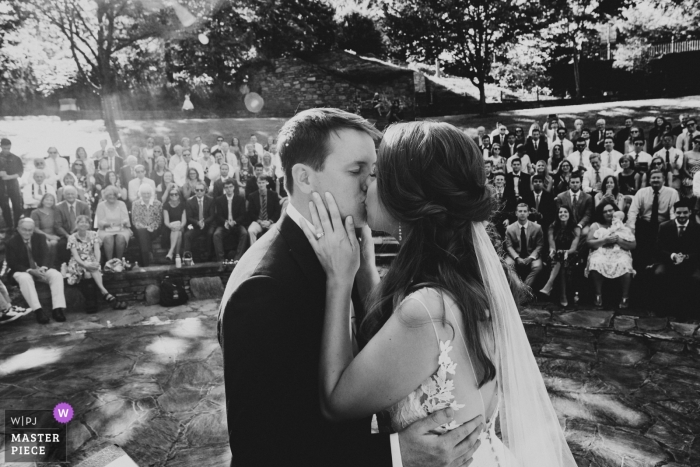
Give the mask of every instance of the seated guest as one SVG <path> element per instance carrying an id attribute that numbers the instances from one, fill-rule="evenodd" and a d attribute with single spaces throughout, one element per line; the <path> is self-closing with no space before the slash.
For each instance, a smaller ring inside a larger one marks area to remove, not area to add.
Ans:
<path id="1" fill-rule="evenodd" d="M 594 198 L 594 204 L 596 208 L 602 201 L 607 200 L 616 204 L 619 209 L 624 211 L 626 206 L 625 197 L 620 193 L 616 177 L 612 175 L 607 175 L 602 183 L 602 190 L 597 193 Z"/>
<path id="2" fill-rule="evenodd" d="M 267 176 L 269 181 L 272 180 L 269 184 L 269 188 L 274 191 L 279 192 L 278 185 L 278 181 L 276 175 L 276 166 L 272 162 L 272 154 L 265 152 L 262 157 L 263 171 L 263 175 Z"/>
<path id="3" fill-rule="evenodd" d="M 215 227 L 215 217 L 214 200 L 210 197 L 205 195 L 206 191 L 206 187 L 203 182 L 199 182 L 195 189 L 195 195 L 186 201 L 186 212 L 188 225 L 188 229 L 184 235 L 184 249 L 191 252 L 192 243 L 204 236 L 205 252 L 205 258 L 208 259 L 211 255 L 211 243 Z"/>
<path id="4" fill-rule="evenodd" d="M 132 223 L 134 227 L 136 237 L 139 243 L 140 253 L 143 266 L 149 266 L 151 262 L 151 256 L 152 242 L 159 235 L 162 219 L 162 205 L 160 201 L 155 198 L 154 188 L 148 184 L 144 184 L 139 187 L 138 199 L 132 204 Z"/>
<path id="5" fill-rule="evenodd" d="M 591 166 L 583 175 L 583 191 L 593 196 L 602 191 L 602 183 L 604 178 L 614 175 L 614 173 L 611 169 L 601 166 L 601 159 L 600 155 L 596 153 L 592 153 L 589 157 L 589 161 Z"/>
<path id="6" fill-rule="evenodd" d="M 636 169 L 633 158 L 628 155 L 623 155 L 619 160 L 620 169 L 617 173 L 617 176 L 620 193 L 631 199 L 641 187 L 641 182 L 642 176 Z"/>
<path id="7" fill-rule="evenodd" d="M 584 276 L 592 275 L 595 287 L 595 298 L 594 305 L 599 308 L 603 307 L 602 294 L 603 280 L 621 278 L 622 282 L 622 298 L 618 308 L 623 309 L 628 308 L 629 292 L 632 278 L 636 273 L 633 267 L 632 255 L 630 251 L 636 247 L 635 237 L 631 229 L 625 226 L 622 221 L 624 215 L 614 203 L 609 201 L 603 201 L 596 209 L 596 217 L 597 221 L 592 224 L 587 236 L 587 243 L 591 250 Z"/>
<path id="8" fill-rule="evenodd" d="M 560 163 L 556 172 L 553 176 L 554 186 L 552 193 L 556 196 L 568 190 L 569 188 L 569 180 L 572 173 L 574 172 L 572 164 L 568 160 L 564 159 Z"/>
<path id="9" fill-rule="evenodd" d="M 106 151 L 106 156 L 104 156 L 108 159 L 109 165 L 108 170 L 115 172 L 116 174 L 120 174 L 123 167 L 125 163 L 123 158 L 117 154 L 116 148 L 112 147 L 108 147 Z"/>
<path id="10" fill-rule="evenodd" d="M 227 179 L 224 183 L 224 188 L 225 194 L 215 200 L 216 222 L 217 226 L 213 238 L 214 248 L 216 253 L 217 261 L 223 262 L 225 255 L 224 242 L 228 243 L 233 242 L 237 237 L 237 250 L 233 261 L 237 262 L 242 256 L 245 251 L 246 245 L 248 239 L 245 225 L 247 217 L 245 198 L 242 197 L 236 188 L 235 180 Z"/>
<path id="11" fill-rule="evenodd" d="M 83 202 L 86 202 L 86 192 L 84 188 L 77 183 L 77 177 L 71 172 L 67 172 L 63 177 L 60 181 L 61 181 L 62 185 L 57 191 L 57 199 L 62 202 L 64 198 L 64 190 L 68 187 L 72 187 L 76 189 L 78 199 Z"/>
<path id="12" fill-rule="evenodd" d="M 83 278 L 87 279 L 92 278 L 99 289 L 105 301 L 112 305 L 113 309 L 124 309 L 127 307 L 125 303 L 119 301 L 104 287 L 100 264 L 100 259 L 101 255 L 100 248 L 101 243 L 97 232 L 89 230 L 91 225 L 91 220 L 88 216 L 81 215 L 76 219 L 77 229 L 75 233 L 69 236 L 67 248 L 71 251 L 72 256 L 67 266 L 66 273 L 68 284 L 72 285 L 77 283 Z"/>
<path id="13" fill-rule="evenodd" d="M 493 163 L 494 171 L 500 171 L 505 173 L 506 169 L 506 162 L 507 162 L 505 158 L 501 156 L 501 146 L 495 142 L 491 147 L 491 151 L 488 157 Z"/>
<path id="14" fill-rule="evenodd" d="M 530 190 L 531 183 L 530 182 L 530 175 L 521 171 L 521 160 L 517 158 L 511 161 L 512 167 L 512 171 L 506 174 L 506 196 L 515 198 L 519 202 Z"/>
<path id="15" fill-rule="evenodd" d="M 164 173 L 168 170 L 167 166 L 167 162 L 166 158 L 162 154 L 162 149 L 158 146 L 153 147 L 154 156 L 155 156 L 153 169 L 150 174 L 149 178 L 154 181 L 156 187 L 162 183 Z"/>
<path id="16" fill-rule="evenodd" d="M 564 127 L 560 127 L 557 129 L 556 138 L 552 142 L 552 150 L 550 155 L 553 155 L 553 148 L 558 145 L 561 149 L 562 157 L 566 157 L 574 151 L 574 147 L 573 142 L 568 139 L 566 134 L 566 130 Z"/>
<path id="17" fill-rule="evenodd" d="M 696 310 L 700 294 L 700 227 L 695 223 L 690 221 L 692 210 L 692 201 L 684 198 L 674 204 L 675 219 L 662 223 L 659 228 L 656 250 L 657 254 L 657 264 L 654 271 L 661 290 L 667 291 L 663 296 L 657 296 L 657 310 L 674 309 L 677 304 L 682 314 L 694 305 Z M 697 310 L 689 319 L 696 319 L 698 315 Z"/>
<path id="18" fill-rule="evenodd" d="M 580 172 L 575 172 L 570 176 L 569 183 L 569 190 L 562 193 L 557 196 L 556 201 L 557 207 L 565 206 L 569 208 L 578 227 L 581 231 L 581 236 L 587 236 L 590 226 L 593 210 L 593 200 L 591 196 L 581 191 L 581 186 L 582 176 Z"/>
<path id="19" fill-rule="evenodd" d="M 66 306 L 63 277 L 60 272 L 49 267 L 48 260 L 48 251 L 45 236 L 34 231 L 34 221 L 29 218 L 23 218 L 18 221 L 17 233 L 6 243 L 6 259 L 10 274 L 18 284 L 23 297 L 36 316 L 37 321 L 41 324 L 49 323 L 49 317 L 42 308 L 35 286 L 36 281 L 47 283 L 50 287 L 52 299 L 52 316 L 55 321 L 64 322 L 65 318 L 64 313 Z"/>
<path id="20" fill-rule="evenodd" d="M 250 244 L 253 245 L 259 236 L 266 232 L 273 224 L 279 220 L 281 213 L 279 198 L 278 194 L 268 188 L 268 178 L 260 174 L 257 180 L 258 190 L 249 196 L 247 209 L 248 213 L 248 218 L 251 222 L 248 228 L 248 232 L 250 239 Z"/>
<path id="21" fill-rule="evenodd" d="M 76 220 L 77 216 L 84 215 L 91 217 L 91 209 L 89 205 L 77 199 L 78 193 L 77 189 L 72 186 L 67 186 L 63 188 L 64 200 L 56 205 L 56 221 L 55 230 L 61 238 L 57 245 L 57 252 L 59 263 L 67 262 L 70 255 L 67 249 L 67 243 L 69 235 L 73 233 L 76 229 Z"/>
<path id="22" fill-rule="evenodd" d="M 570 162 L 575 170 L 583 171 L 590 166 L 589 158 L 592 153 L 587 147 L 587 141 L 583 138 L 579 137 L 576 141 L 576 150 L 568 155 L 566 159 Z"/>
<path id="23" fill-rule="evenodd" d="M 183 160 L 177 166 L 173 172 L 175 183 L 180 187 L 182 187 L 190 176 L 190 170 L 194 168 L 197 172 L 197 179 L 202 180 L 204 179 L 204 172 L 202 166 L 197 162 L 192 160 L 190 149 L 188 148 L 182 151 Z"/>
<path id="24" fill-rule="evenodd" d="M 32 310 L 28 308 L 27 309 L 12 305 L 11 298 L 4 284 L 0 280 L 0 325 L 11 322 L 27 314 L 31 313 Z"/>
<path id="25" fill-rule="evenodd" d="M 633 147 L 627 154 L 634 160 L 635 166 L 639 172 L 644 172 L 650 169 L 651 158 L 652 159 L 651 155 L 644 151 L 646 143 L 643 137 L 635 137 L 633 140 Z"/>
<path id="26" fill-rule="evenodd" d="M 165 204 L 169 199 L 169 195 L 173 189 L 176 189 L 182 194 L 177 185 L 175 184 L 173 174 L 169 171 L 164 172 L 162 181 L 156 188 L 156 195 L 157 199 L 160 199 L 162 204 Z"/>
<path id="27" fill-rule="evenodd" d="M 672 187 L 672 181 L 673 177 L 671 172 L 666 165 L 662 157 L 654 156 L 651 161 L 650 168 L 647 172 L 642 174 L 642 187 L 645 187 L 649 185 L 648 181 L 652 170 L 658 170 L 664 173 L 663 185 L 668 187 Z"/>
<path id="28" fill-rule="evenodd" d="M 247 181 L 250 176 L 254 174 L 255 169 L 249 158 L 245 155 L 241 155 L 241 159 L 240 164 L 238 171 L 234 174 L 229 175 L 233 177 L 235 176 L 239 186 L 241 186 L 241 181 Z"/>
<path id="29" fill-rule="evenodd" d="M 48 252 L 47 265 L 54 268 L 57 252 L 58 244 L 61 237 L 57 235 L 56 222 L 57 222 L 56 197 L 50 193 L 46 193 L 42 198 L 38 207 L 31 214 L 31 218 L 35 223 L 35 232 L 42 233 L 46 238 Z"/>
<path id="30" fill-rule="evenodd" d="M 196 187 L 200 182 L 204 182 L 199 177 L 199 172 L 194 168 L 190 168 L 188 174 L 187 179 L 181 187 L 181 191 L 185 199 L 189 199 L 190 197 L 194 196 Z"/>
<path id="31" fill-rule="evenodd" d="M 258 177 L 263 175 L 263 167 L 262 163 L 257 163 L 259 164 L 255 164 L 254 170 L 254 174 L 246 180 L 241 179 L 241 183 L 245 183 L 245 195 L 246 199 L 254 192 L 258 190 L 257 181 Z"/>
<path id="32" fill-rule="evenodd" d="M 512 162 L 517 159 L 521 161 L 521 170 L 525 173 L 529 174 L 534 171 L 534 167 L 531 162 L 530 158 L 525 152 L 525 145 L 519 144 L 516 148 L 515 154 L 507 158 L 506 165 L 508 172 L 513 172 Z"/>
<path id="33" fill-rule="evenodd" d="M 33 182 L 33 175 L 34 171 L 38 170 L 42 170 L 45 176 L 44 183 L 52 186 L 56 191 L 58 180 L 55 174 L 48 170 L 46 170 L 46 159 L 39 157 L 34 159 L 33 160 L 33 166 L 29 165 L 24 172 L 23 176 L 21 177 L 19 182 L 22 187 Z"/>
<path id="34" fill-rule="evenodd" d="M 517 204 L 514 195 L 510 196 L 505 190 L 506 176 L 503 172 L 496 172 L 494 175 L 494 185 L 493 194 L 497 202 L 497 207 L 493 216 L 493 222 L 497 231 L 503 240 L 506 229 L 510 223 Z"/>
<path id="35" fill-rule="evenodd" d="M 126 158 L 126 164 L 121 168 L 119 176 L 121 182 L 121 186 L 125 188 L 129 187 L 129 182 L 136 177 L 135 170 L 136 165 L 138 165 L 138 157 L 131 155 Z"/>
<path id="36" fill-rule="evenodd" d="M 127 191 L 125 187 L 122 187 L 120 179 L 115 172 L 111 171 L 106 174 L 106 184 L 105 188 L 109 186 L 115 187 L 117 191 L 117 198 L 122 201 L 127 201 L 128 199 Z M 104 187 L 101 193 L 101 199 L 104 200 Z"/>
<path id="37" fill-rule="evenodd" d="M 134 170 L 136 177 L 129 182 L 128 189 L 128 197 L 129 201 L 133 204 L 137 199 L 139 195 L 139 191 L 140 187 L 144 185 L 148 185 L 152 187 L 155 193 L 155 182 L 145 176 L 146 174 L 146 168 L 142 165 L 138 165 L 134 167 Z"/>
<path id="38" fill-rule="evenodd" d="M 183 158 L 182 153 L 183 155 L 183 147 L 178 144 L 172 147 L 172 150 L 168 165 L 169 170 L 174 173 L 175 168 L 182 162 Z"/>
<path id="39" fill-rule="evenodd" d="M 503 157 L 508 159 L 516 155 L 519 143 L 516 142 L 516 135 L 513 133 L 508 133 L 506 142 L 501 143 L 501 149 Z"/>
<path id="40" fill-rule="evenodd" d="M 45 171 L 38 169 L 33 172 L 32 183 L 28 184 L 23 187 L 23 196 L 24 208 L 30 212 L 38 207 L 45 194 L 51 194 L 56 196 L 56 189 L 45 181 Z"/>
<path id="41" fill-rule="evenodd" d="M 229 165 L 226 163 L 222 163 L 219 169 L 220 171 L 220 177 L 210 186 L 209 191 L 211 195 L 215 200 L 222 196 L 224 192 L 224 185 L 227 180 L 232 180 L 236 186 L 236 191 L 238 191 L 238 184 L 234 178 L 229 176 Z"/>
<path id="42" fill-rule="evenodd" d="M 216 163 L 215 158 L 211 156 L 210 149 L 204 145 L 201 150 L 201 157 L 197 160 L 202 167 L 204 172 L 204 176 L 203 180 L 208 188 L 215 180 L 217 180 L 220 176 L 220 165 Z"/>
<path id="43" fill-rule="evenodd" d="M 68 159 L 59 155 L 58 150 L 54 147 L 50 147 L 47 152 L 48 153 L 45 159 L 46 163 L 45 171 L 50 172 L 61 184 L 64 175 L 70 171 L 69 163 Z"/>
<path id="44" fill-rule="evenodd" d="M 95 225 L 98 229 L 98 235 L 102 243 L 107 261 L 115 258 L 122 258 L 132 234 L 128 211 L 125 203 L 118 199 L 119 190 L 114 186 L 110 185 L 103 190 L 103 195 L 104 201 L 98 204 L 95 216 Z"/>
<path id="45" fill-rule="evenodd" d="M 101 193 L 103 189 L 107 186 L 107 174 L 110 172 L 109 167 L 109 162 L 107 158 L 101 158 L 97 163 L 97 168 L 94 174 L 95 181 L 94 186 L 96 197 L 101 197 Z"/>
<path id="46" fill-rule="evenodd" d="M 623 154 L 619 152 L 614 149 L 614 136 L 606 136 L 604 139 L 604 151 L 600 152 L 601 160 L 601 165 L 610 169 L 614 172 L 616 172 L 620 169 L 619 165 L 619 161 Z"/>
<path id="47" fill-rule="evenodd" d="M 534 175 L 540 175 L 543 181 L 543 189 L 546 191 L 551 193 L 554 187 L 554 179 L 549 175 L 549 171 L 548 167 L 547 162 L 543 160 L 539 160 L 535 165 L 535 172 L 531 178 L 531 189 L 533 188 L 532 183 L 533 183 Z"/>
<path id="48" fill-rule="evenodd" d="M 505 243 L 507 252 L 506 261 L 509 265 L 513 266 L 520 277 L 524 279 L 525 284 L 530 287 L 542 269 L 542 262 L 540 258 L 540 254 L 544 244 L 542 228 L 538 225 L 528 221 L 529 211 L 528 205 L 524 203 L 520 203 L 517 207 L 516 212 L 517 221 L 509 226 L 506 231 Z"/>
<path id="49" fill-rule="evenodd" d="M 484 161 L 484 165 L 486 173 L 486 183 L 492 185 L 493 183 L 493 163 L 492 161 L 488 159 Z"/>
<path id="50" fill-rule="evenodd" d="M 554 219 L 555 215 L 556 207 L 554 196 L 550 193 L 544 190 L 544 177 L 540 174 L 532 176 L 533 191 L 527 193 L 522 201 L 529 206 L 530 212 L 529 220 L 537 223 L 542 227 L 543 233 L 547 231 L 549 226 Z M 543 163 L 540 160 L 538 164 Z"/>
<path id="51" fill-rule="evenodd" d="M 580 231 L 577 227 L 574 221 L 570 209 L 565 206 L 561 206 L 558 211 L 558 220 L 552 223 L 548 229 L 549 256 L 552 262 L 552 267 L 548 281 L 540 291 L 544 295 L 549 296 L 558 277 L 560 278 L 560 304 L 564 307 L 568 307 L 566 275 L 566 271 L 562 271 L 562 267 L 569 268 L 573 262 L 569 262 L 568 258 L 576 254 L 578 248 Z"/>
<path id="52" fill-rule="evenodd" d="M 628 214 L 627 226 L 634 231 L 639 248 L 635 257 L 635 267 L 640 270 L 652 263 L 654 250 L 657 242 L 657 235 L 660 224 L 676 217 L 672 206 L 679 200 L 678 192 L 674 189 L 663 186 L 664 172 L 653 170 L 650 175 L 650 186 L 639 190 L 633 199 Z"/>
<path id="53" fill-rule="evenodd" d="M 546 136 L 542 135 L 539 128 L 533 128 L 531 137 L 529 135 L 525 144 L 525 150 L 531 161 L 536 164 L 537 162 L 541 160 L 545 162 L 549 159 L 549 155 L 548 142 Z"/>
<path id="54" fill-rule="evenodd" d="M 187 221 L 185 209 L 185 203 L 180 192 L 175 185 L 166 194 L 169 200 L 163 204 L 163 221 L 164 231 L 161 243 L 163 247 L 170 248 L 165 258 L 172 262 L 177 254 L 181 252 L 182 237 Z"/>
<path id="55" fill-rule="evenodd" d="M 92 198 L 94 179 L 87 169 L 87 163 L 82 160 L 76 160 L 71 166 L 71 172 L 76 178 L 75 186 L 84 193 L 84 200 L 90 204 L 92 204 Z"/>
<path id="56" fill-rule="evenodd" d="M 680 170 L 683 166 L 684 157 L 683 156 L 683 152 L 674 147 L 673 143 L 675 138 L 672 134 L 665 134 L 662 138 L 662 145 L 658 151 L 654 154 L 654 158 L 661 157 L 664 162 L 667 169 L 671 175 L 671 183 L 667 185 L 678 190 L 681 186 Z M 670 122 L 666 124 L 670 127 Z"/>

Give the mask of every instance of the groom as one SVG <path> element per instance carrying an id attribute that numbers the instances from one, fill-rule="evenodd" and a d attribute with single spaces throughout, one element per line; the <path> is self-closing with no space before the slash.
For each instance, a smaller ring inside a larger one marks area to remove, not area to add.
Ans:
<path id="1" fill-rule="evenodd" d="M 452 409 L 439 411 L 396 434 L 371 434 L 371 418 L 335 423 L 325 420 L 320 409 L 318 372 L 321 336 L 325 310 L 326 276 L 300 225 L 311 218 L 308 204 L 314 191 L 332 193 L 343 217 L 352 215 L 357 228 L 366 224 L 366 192 L 376 158 L 375 143 L 382 135 L 363 118 L 337 109 L 311 109 L 295 115 L 280 131 L 278 147 L 285 173 L 286 189 L 290 196 L 286 214 L 246 252 L 231 275 L 222 301 L 218 324 L 219 341 L 223 351 L 229 437 L 232 454 L 231 467 L 302 465 L 309 467 L 419 467 L 468 465 L 480 432 L 480 417 L 444 435 L 432 434 L 431 430 L 451 420 Z M 363 257 L 353 293 L 353 305 L 359 320 L 362 315 L 362 303 L 369 291 L 370 278 L 377 273 L 373 258 Z"/>

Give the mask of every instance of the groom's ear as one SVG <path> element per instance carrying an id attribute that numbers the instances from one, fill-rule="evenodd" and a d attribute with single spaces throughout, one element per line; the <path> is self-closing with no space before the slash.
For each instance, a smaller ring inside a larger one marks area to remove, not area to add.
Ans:
<path id="1" fill-rule="evenodd" d="M 311 194 L 315 190 L 314 186 L 315 172 L 306 164 L 297 163 L 292 168 L 292 176 L 295 188 L 306 194 Z"/>

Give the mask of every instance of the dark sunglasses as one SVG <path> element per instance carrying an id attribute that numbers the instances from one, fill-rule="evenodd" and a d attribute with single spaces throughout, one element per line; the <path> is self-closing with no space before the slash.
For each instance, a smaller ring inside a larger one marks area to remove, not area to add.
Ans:
<path id="1" fill-rule="evenodd" d="M 173 197 L 179 197 L 179 194 L 175 193 L 172 193 L 168 196 Z"/>
<path id="2" fill-rule="evenodd" d="M 634 143 L 634 146 L 644 146 L 644 143 Z"/>
<path id="3" fill-rule="evenodd" d="M 195 189 L 195 192 L 203 192 L 206 190 L 202 189 Z"/>

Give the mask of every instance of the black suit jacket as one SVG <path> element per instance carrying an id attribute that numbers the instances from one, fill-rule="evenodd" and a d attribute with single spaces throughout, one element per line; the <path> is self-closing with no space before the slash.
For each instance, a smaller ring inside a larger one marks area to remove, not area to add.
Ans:
<path id="1" fill-rule="evenodd" d="M 602 137 L 600 131 L 596 128 L 595 130 L 591 130 L 590 135 L 589 149 L 593 152 L 599 153 L 605 151 L 604 144 L 605 134 L 605 130 L 602 131 Z"/>
<path id="2" fill-rule="evenodd" d="M 276 224 L 245 253 L 229 280 L 218 323 L 219 340 L 223 353 L 228 429 L 232 457 L 231 466 L 258 467 L 277 467 L 283 465 L 301 465 L 307 467 L 392 467 L 389 434 L 370 434 L 371 417 L 333 424 L 321 414 L 318 375 L 320 345 L 325 308 L 326 288 L 326 275 L 303 232 L 288 215 L 281 222 Z M 361 301 L 354 293 L 353 300 L 356 311 L 361 314 Z"/>
<path id="3" fill-rule="evenodd" d="M 30 268 L 29 255 L 24 240 L 19 233 L 16 233 L 6 244 L 6 259 L 8 267 L 10 271 L 10 275 L 16 272 L 25 272 Z M 45 266 L 50 267 L 51 265 L 47 263 L 48 255 L 48 248 L 45 235 L 34 231 L 31 240 L 32 255 L 37 267 Z"/>
<path id="4" fill-rule="evenodd" d="M 215 200 L 224 194 L 224 182 L 219 178 L 213 183 L 212 198 Z M 234 189 L 236 193 L 239 191 L 239 186 L 235 179 L 236 178 L 229 178 L 233 180 L 235 188 Z"/>
<path id="5" fill-rule="evenodd" d="M 275 223 L 279 220 L 281 213 L 281 207 L 279 201 L 279 197 L 276 192 L 269 189 L 267 191 L 267 209 L 268 219 Z M 248 203 L 247 209 L 248 213 L 248 222 L 251 223 L 257 221 L 259 217 L 261 205 L 260 204 L 260 196 L 257 190 L 247 197 Z"/>
<path id="6" fill-rule="evenodd" d="M 531 176 L 521 171 L 519 175 L 518 193 L 520 198 L 523 198 L 527 193 L 531 192 Z M 515 194 L 515 189 L 514 176 L 512 172 L 506 174 L 506 183 L 505 188 L 506 196 L 511 198 L 518 199 Z"/>
<path id="7" fill-rule="evenodd" d="M 237 225 L 247 226 L 247 215 L 245 199 L 238 194 L 237 190 L 236 190 L 232 199 L 232 216 Z M 214 203 L 215 211 L 215 221 L 217 226 L 223 227 L 228 219 L 228 200 L 225 194 L 215 199 Z"/>
<path id="8" fill-rule="evenodd" d="M 695 222 L 689 221 L 684 232 L 683 237 L 678 238 L 678 231 L 675 220 L 670 220 L 662 223 L 659 227 L 659 232 L 657 238 L 657 261 L 663 264 L 669 265 L 674 264 L 670 257 L 674 253 L 682 253 L 690 256 L 690 258 L 684 260 L 680 267 L 684 269 L 688 267 L 697 267 L 700 262 L 699 258 L 700 254 L 700 227 Z"/>
<path id="9" fill-rule="evenodd" d="M 517 154 L 517 147 L 518 143 L 516 142 L 513 147 L 511 152 L 511 148 L 509 144 L 505 144 L 501 146 L 501 156 L 507 159 L 512 156 L 516 154 Z"/>
<path id="10" fill-rule="evenodd" d="M 128 189 L 128 185 L 131 180 L 136 177 L 132 173 L 132 169 L 129 165 L 125 165 L 119 170 L 119 175 L 122 186 Z"/>
<path id="11" fill-rule="evenodd" d="M 534 145 L 534 141 L 533 137 L 528 137 L 525 144 L 526 152 L 530 158 L 532 164 L 535 164 L 537 161 L 542 160 L 547 161 L 549 157 L 549 154 L 547 138 L 545 136 L 541 135 L 538 141 L 538 146 L 536 151 Z"/>
<path id="12" fill-rule="evenodd" d="M 195 229 L 199 229 L 198 223 L 199 219 L 199 210 L 197 196 L 193 196 L 186 201 L 186 215 L 188 224 L 193 226 Z M 213 223 L 215 219 L 215 215 L 214 200 L 205 194 L 203 202 L 203 212 L 205 224 L 205 229 Z"/>
<path id="13" fill-rule="evenodd" d="M 539 212 L 531 214 L 529 219 L 537 222 L 541 225 L 544 232 L 547 232 L 548 227 L 556 217 L 557 206 L 553 195 L 549 192 L 543 190 L 540 196 Z M 528 192 L 523 198 L 523 202 L 527 203 L 531 209 L 536 209 L 535 192 Z"/>
<path id="14" fill-rule="evenodd" d="M 562 206 L 567 206 L 574 216 L 574 221 L 584 227 L 591 225 L 594 211 L 594 204 L 593 197 L 581 191 L 579 193 L 577 203 L 577 209 L 574 209 L 573 202 L 569 189 L 559 194 L 556 199 L 557 209 Z"/>

